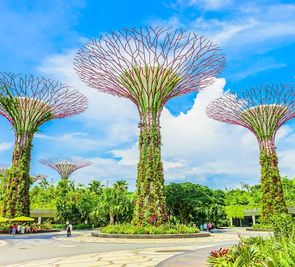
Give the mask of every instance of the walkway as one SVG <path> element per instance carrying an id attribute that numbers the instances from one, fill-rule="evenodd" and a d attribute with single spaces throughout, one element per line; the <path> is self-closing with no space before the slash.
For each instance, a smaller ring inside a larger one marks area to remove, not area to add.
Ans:
<path id="1" fill-rule="evenodd" d="M 173 260 L 179 262 L 180 256 L 189 256 L 194 254 L 196 250 L 205 248 L 209 252 L 213 246 L 228 246 L 238 241 L 238 234 L 231 230 L 214 234 L 210 237 L 200 238 L 192 240 L 177 239 L 153 240 L 108 239 L 94 238 L 89 236 L 89 232 L 81 232 L 68 239 L 64 237 L 64 233 L 52 236 L 48 235 L 32 236 L 20 239 L 6 239 L 7 244 L 1 246 L 0 259 L 0 266 L 19 267 L 42 267 L 46 266 L 57 267 L 68 266 L 66 267 L 85 266 L 111 266 L 130 267 L 134 266 L 150 267 L 154 266 L 167 259 L 177 255 Z M 253 235 L 253 233 L 243 232 L 242 235 Z M 176 265 L 168 265 L 169 259 L 165 265 L 158 266 L 178 266 Z"/>

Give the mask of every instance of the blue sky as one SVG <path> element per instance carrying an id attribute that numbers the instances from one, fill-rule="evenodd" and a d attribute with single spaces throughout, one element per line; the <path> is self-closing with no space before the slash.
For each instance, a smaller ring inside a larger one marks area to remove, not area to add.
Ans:
<path id="1" fill-rule="evenodd" d="M 89 111 L 76 117 L 48 122 L 40 128 L 40 133 L 35 137 L 32 159 L 32 174 L 44 173 L 55 180 L 59 178 L 54 171 L 38 163 L 39 158 L 66 156 L 86 158 L 93 162 L 92 166 L 75 173 L 72 178 L 79 182 L 87 182 L 93 179 L 107 180 L 126 179 L 133 188 L 135 182 L 137 154 L 136 144 L 137 136 L 137 111 L 131 102 L 100 93 L 83 85 L 72 70 L 72 62 L 74 54 L 87 40 L 98 37 L 102 33 L 129 27 L 151 25 L 169 26 L 197 32 L 207 36 L 216 42 L 223 50 L 227 59 L 227 65 L 216 84 L 201 94 L 193 94 L 173 99 L 167 105 L 162 117 L 163 145 L 163 155 L 167 182 L 176 181 L 191 181 L 219 188 L 235 186 L 241 182 L 256 183 L 259 177 L 258 151 L 255 139 L 247 131 L 236 126 L 225 125 L 209 120 L 204 113 L 205 104 L 229 89 L 236 91 L 250 86 L 268 83 L 294 82 L 295 73 L 295 1 L 249 1 L 217 0 L 186 0 L 114 1 L 69 1 L 64 0 L 40 1 L 29 1 L 5 0 L 0 2 L 0 47 L 1 71 L 31 73 L 38 74 L 63 81 L 84 92 L 91 99 Z M 282 175 L 294 176 L 295 140 L 293 123 L 289 123 L 279 131 L 277 141 Z M 4 118 L 0 118 L 0 162 L 6 165 L 10 164 L 13 139 L 13 133 L 9 124 Z"/>

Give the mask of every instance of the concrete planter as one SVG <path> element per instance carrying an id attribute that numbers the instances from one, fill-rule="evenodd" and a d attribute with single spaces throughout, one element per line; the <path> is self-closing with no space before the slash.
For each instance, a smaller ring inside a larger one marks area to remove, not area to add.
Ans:
<path id="1" fill-rule="evenodd" d="M 43 229 L 39 230 L 37 232 L 31 233 L 26 233 L 25 235 L 35 234 L 46 233 L 52 233 L 59 232 L 62 230 L 58 229 Z M 1 229 L 0 234 L 9 234 L 8 230 L 2 230 Z M 24 234 L 19 234 L 22 235 Z"/>
<path id="2" fill-rule="evenodd" d="M 95 237 L 106 238 L 117 238 L 136 239 L 155 239 L 182 238 L 193 238 L 206 237 L 210 236 L 210 233 L 202 233 L 182 234 L 111 234 L 101 233 L 97 231 L 93 231 L 92 233 L 91 231 L 91 236 Z"/>

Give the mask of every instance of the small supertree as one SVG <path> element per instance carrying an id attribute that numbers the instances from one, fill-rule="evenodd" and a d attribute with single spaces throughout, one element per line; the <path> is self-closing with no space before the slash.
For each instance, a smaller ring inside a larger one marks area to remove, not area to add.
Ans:
<path id="1" fill-rule="evenodd" d="M 87 98 L 77 91 L 57 81 L 51 80 L 41 77 L 35 77 L 31 75 L 27 75 L 7 73 L 0 73 L 0 114 L 4 116 L 9 120 L 13 127 L 15 135 L 15 143 L 12 158 L 12 165 L 9 171 L 8 180 L 7 196 L 5 200 L 3 214 L 10 217 L 21 215 L 29 216 L 30 211 L 29 190 L 31 182 L 29 173 L 30 169 L 31 154 L 33 137 L 38 130 L 40 125 L 52 119 L 68 117 L 83 112 L 87 107 Z"/>
<path id="2" fill-rule="evenodd" d="M 97 40 L 93 40 L 80 49 L 75 58 L 75 69 L 82 81 L 91 87 L 113 95 L 130 99 L 138 107 L 140 121 L 139 125 L 140 131 L 138 144 L 140 153 L 137 173 L 136 198 L 133 219 L 133 224 L 153 223 L 160 224 L 167 219 L 165 204 L 163 167 L 161 157 L 160 115 L 163 108 L 169 99 L 185 94 L 198 91 L 211 83 L 216 75 L 223 69 L 225 60 L 223 55 L 214 43 L 202 36 L 177 30 L 174 31 L 158 27 L 139 28 L 127 29 L 121 31 L 103 35 Z"/>
<path id="3" fill-rule="evenodd" d="M 82 160 L 64 159 L 52 159 L 48 160 L 40 160 L 39 162 L 54 169 L 55 170 L 60 174 L 62 180 L 67 180 L 71 174 L 75 171 L 79 169 L 90 165 L 91 163 L 92 162 Z"/>
<path id="4" fill-rule="evenodd" d="M 31 183 L 35 183 L 41 180 L 49 178 L 48 177 L 48 176 L 40 174 L 36 175 L 31 177 Z"/>
<path id="5" fill-rule="evenodd" d="M 262 202 L 262 216 L 265 221 L 268 221 L 271 215 L 287 212 L 278 166 L 278 161 L 275 144 L 275 137 L 278 130 L 285 122 L 295 117 L 295 87 L 287 84 L 280 84 L 278 85 L 268 85 L 257 87 L 241 92 L 239 95 L 235 94 L 227 93 L 218 99 L 209 104 L 207 108 L 207 113 L 210 118 L 223 122 L 242 126 L 253 132 L 258 141 L 260 150 L 261 180 Z"/>

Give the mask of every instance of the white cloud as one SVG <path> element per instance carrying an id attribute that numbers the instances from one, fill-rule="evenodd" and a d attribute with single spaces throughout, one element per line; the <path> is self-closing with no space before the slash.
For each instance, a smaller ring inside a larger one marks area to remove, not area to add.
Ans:
<path id="1" fill-rule="evenodd" d="M 222 8 L 227 6 L 233 2 L 230 0 L 177 0 L 176 3 L 176 5 L 183 7 L 187 6 L 191 7 L 194 6 L 198 7 L 202 9 L 213 10 L 218 10 Z"/>
<path id="2" fill-rule="evenodd" d="M 3 151 L 11 150 L 13 147 L 13 143 L 11 142 L 2 142 L 4 143 L 0 143 L 0 152 L 5 152 Z"/>
<path id="3" fill-rule="evenodd" d="M 241 7 L 232 9 L 231 16 L 218 16 L 208 18 L 202 14 L 196 13 L 195 17 L 190 17 L 189 21 L 186 17 L 182 17 L 182 11 L 165 20 L 157 19 L 151 23 L 157 25 L 185 28 L 188 31 L 194 31 L 209 37 L 219 45 L 223 47 L 235 48 L 240 54 L 242 49 L 246 49 L 250 44 L 255 46 L 256 49 L 267 51 L 270 47 L 274 47 L 279 42 L 291 42 L 290 37 L 295 37 L 295 27 L 294 29 L 295 19 L 294 15 L 295 9 L 295 4 L 270 4 L 264 5 L 244 3 L 238 6 Z M 202 2 L 206 2 L 208 6 L 212 5 L 220 8 L 224 5 L 228 5 L 230 1 L 206 1 L 196 0 L 184 1 L 180 0 L 184 7 L 194 5 L 201 5 Z M 206 5 L 202 5 L 203 10 L 206 9 Z M 258 46 L 263 42 L 264 46 Z M 285 14 L 279 17 L 278 14 Z"/>

